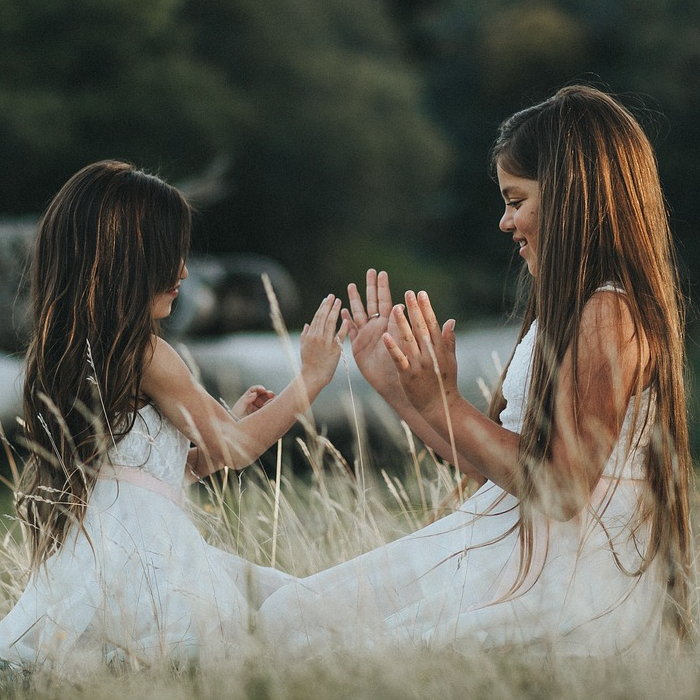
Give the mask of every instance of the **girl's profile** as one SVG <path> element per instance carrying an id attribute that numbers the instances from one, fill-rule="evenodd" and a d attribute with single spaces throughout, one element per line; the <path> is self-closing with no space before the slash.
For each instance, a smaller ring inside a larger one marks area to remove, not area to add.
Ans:
<path id="1" fill-rule="evenodd" d="M 265 600 L 260 613 L 273 639 L 288 639 L 290 649 L 309 654 L 333 643 L 372 648 L 378 640 L 500 648 L 523 644 L 529 650 L 588 656 L 653 650 L 659 642 L 663 613 L 681 638 L 689 631 L 690 534 L 688 512 L 690 467 L 683 376 L 684 314 L 668 221 L 652 147 L 634 116 L 610 95 L 588 86 L 571 86 L 503 121 L 492 151 L 492 166 L 505 209 L 498 227 L 513 240 L 530 284 L 519 340 L 485 415 L 459 395 L 453 319 L 439 325 L 426 292 L 406 292 L 403 304 L 393 305 L 386 272 L 368 271 L 365 302 L 354 284 L 349 286 L 350 310 L 344 311 L 356 361 L 367 380 L 426 444 L 474 480 L 480 488 L 452 514 L 408 536 L 335 567 L 282 587 Z"/>
<path id="2" fill-rule="evenodd" d="M 32 577 L 20 600 L 0 624 L 0 658 L 30 667 L 47 663 L 60 670 L 76 660 L 122 660 L 144 665 L 159 660 L 216 659 L 236 648 L 247 633 L 252 612 L 266 595 L 291 579 L 281 571 L 254 565 L 207 544 L 185 510 L 184 485 L 225 466 L 240 469 L 251 463 L 292 426 L 334 374 L 347 322 L 336 332 L 341 302 L 329 294 L 301 335 L 301 371 L 277 397 L 260 386 L 251 387 L 229 412 L 197 382 L 181 358 L 159 334 L 159 321 L 168 316 L 182 283 L 186 283 L 191 221 L 190 207 L 178 190 L 155 176 L 120 161 L 100 161 L 78 171 L 53 198 L 40 223 L 31 270 L 34 331 L 27 353 L 24 398 L 24 435 L 29 452 L 17 509 L 25 524 L 30 547 Z"/>

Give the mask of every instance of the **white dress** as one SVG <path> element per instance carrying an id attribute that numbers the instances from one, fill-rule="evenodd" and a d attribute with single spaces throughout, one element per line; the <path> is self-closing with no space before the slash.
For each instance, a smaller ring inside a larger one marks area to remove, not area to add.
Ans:
<path id="1" fill-rule="evenodd" d="M 292 578 L 279 571 L 253 565 L 236 556 L 208 545 L 181 505 L 185 463 L 190 442 L 151 405 L 138 410 L 134 427 L 109 453 L 112 466 L 106 463 L 91 495 L 84 524 L 85 533 L 74 527 L 63 547 L 32 578 L 18 602 L 0 624 L 0 659 L 31 666 L 49 664 L 60 671 L 77 662 L 83 667 L 86 661 L 119 658 L 132 662 L 149 664 L 159 660 L 184 659 L 199 655 L 209 660 L 237 652 L 237 647 L 249 630 L 251 612 L 265 596 Z"/>
<path id="2" fill-rule="evenodd" d="M 658 641 L 665 593 L 656 562 L 640 576 L 627 575 L 638 570 L 647 544 L 648 528 L 637 522 L 638 502 L 646 487 L 642 478 L 649 431 L 633 430 L 630 405 L 618 443 L 613 450 L 587 510 L 565 524 L 535 514 L 533 563 L 526 581 L 513 592 L 519 571 L 518 499 L 488 481 L 454 513 L 410 535 L 344 563 L 280 588 L 263 603 L 259 615 L 260 626 L 275 645 L 286 644 L 291 654 L 312 655 L 334 647 L 369 649 L 388 642 L 446 645 L 459 649 L 488 648 L 523 645 L 537 653 L 553 649 L 568 655 L 602 655 L 639 650 Z M 502 388 L 507 405 L 500 417 L 504 428 L 520 433 L 536 329 L 534 323 L 516 350 Z M 625 454 L 626 441 L 634 434 L 636 441 L 630 454 Z M 641 414 L 650 400 L 645 392 Z"/>

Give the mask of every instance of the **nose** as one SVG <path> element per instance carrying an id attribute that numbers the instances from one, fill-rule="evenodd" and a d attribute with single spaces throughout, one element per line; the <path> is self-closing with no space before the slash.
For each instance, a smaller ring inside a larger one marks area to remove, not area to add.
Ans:
<path id="1" fill-rule="evenodd" d="M 183 261 L 182 267 L 180 273 L 180 279 L 182 280 L 187 279 L 188 275 L 188 270 L 186 265 Z"/>
<path id="2" fill-rule="evenodd" d="M 506 206 L 503 214 L 499 222 L 499 227 L 501 231 L 505 233 L 511 233 L 514 229 L 512 212 L 510 208 Z"/>

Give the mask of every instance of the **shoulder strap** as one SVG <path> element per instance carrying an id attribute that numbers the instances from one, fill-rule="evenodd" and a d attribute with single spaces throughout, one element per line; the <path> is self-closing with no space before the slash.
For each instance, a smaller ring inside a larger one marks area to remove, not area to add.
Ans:
<path id="1" fill-rule="evenodd" d="M 617 283 L 613 282 L 606 282 L 606 283 L 597 288 L 594 292 L 606 291 L 610 291 L 617 292 L 622 294 L 626 293 L 623 287 Z"/>

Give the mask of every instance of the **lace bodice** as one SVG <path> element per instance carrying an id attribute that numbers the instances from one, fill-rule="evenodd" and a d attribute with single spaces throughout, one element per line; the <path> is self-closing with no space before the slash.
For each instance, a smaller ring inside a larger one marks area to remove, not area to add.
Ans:
<path id="1" fill-rule="evenodd" d="M 153 405 L 146 405 L 138 410 L 134 424 L 130 432 L 108 451 L 108 459 L 115 466 L 138 468 L 177 488 L 181 488 L 189 442 Z"/>
<path id="2" fill-rule="evenodd" d="M 537 321 L 534 321 L 516 349 L 502 385 L 502 392 L 507 404 L 500 415 L 501 424 L 507 429 L 517 433 L 521 433 L 524 416 L 524 412 L 530 381 L 530 373 L 535 341 Z"/>
<path id="3" fill-rule="evenodd" d="M 537 330 L 537 321 L 535 320 L 517 347 L 503 382 L 502 391 L 507 404 L 500 415 L 501 424 L 509 430 L 520 434 L 522 429 L 527 398 L 529 390 L 532 360 Z M 646 426 L 639 426 L 635 432 L 633 423 L 635 410 L 633 397 L 628 407 L 619 438 L 612 451 L 604 470 L 605 475 L 623 478 L 643 478 L 645 457 L 651 429 L 652 415 L 646 422 Z M 643 392 L 639 411 L 639 420 L 642 424 L 650 411 L 650 393 L 648 389 Z M 634 447 L 627 455 L 627 447 L 631 443 Z M 634 432 L 634 439 L 630 441 Z"/>

